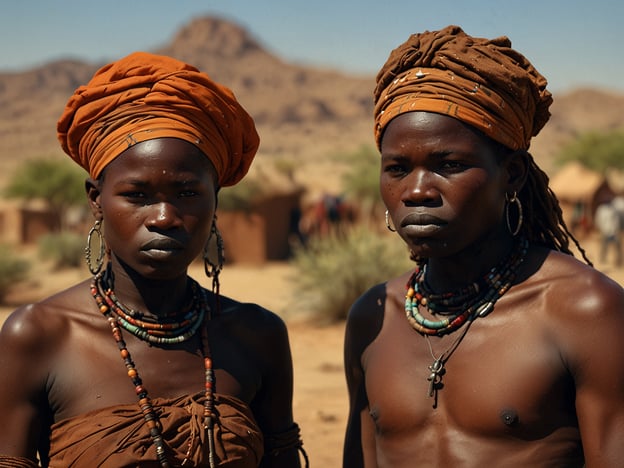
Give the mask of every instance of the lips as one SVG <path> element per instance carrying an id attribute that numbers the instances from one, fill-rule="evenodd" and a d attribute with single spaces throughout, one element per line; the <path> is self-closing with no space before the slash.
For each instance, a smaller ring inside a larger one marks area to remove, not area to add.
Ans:
<path id="1" fill-rule="evenodd" d="M 406 227 L 412 225 L 419 225 L 423 226 L 428 225 L 435 225 L 440 226 L 446 224 L 446 221 L 436 216 L 430 214 L 422 213 L 410 213 L 401 220 L 400 227 Z"/>
<path id="2" fill-rule="evenodd" d="M 423 213 L 410 213 L 401 220 L 400 225 L 402 232 L 408 235 L 417 237 L 428 236 L 435 234 L 447 224 L 444 220 L 434 215 Z"/>
<path id="3" fill-rule="evenodd" d="M 175 239 L 169 238 L 156 238 L 150 240 L 141 246 L 141 250 L 146 251 L 154 250 L 167 251 L 171 251 L 180 250 L 184 249 L 184 244 Z"/>

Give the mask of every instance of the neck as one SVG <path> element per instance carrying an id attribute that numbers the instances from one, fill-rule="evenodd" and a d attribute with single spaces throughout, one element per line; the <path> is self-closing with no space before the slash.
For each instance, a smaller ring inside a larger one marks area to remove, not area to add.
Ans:
<path id="1" fill-rule="evenodd" d="M 118 299 L 128 307 L 143 312 L 146 316 L 163 317 L 175 314 L 189 305 L 192 295 L 189 286 L 189 277 L 185 274 L 168 280 L 145 278 L 128 267 L 113 259 L 108 267 L 107 278 L 109 285 L 114 291 Z"/>
<path id="2" fill-rule="evenodd" d="M 506 233 L 499 235 L 490 235 L 470 245 L 452 256 L 431 258 L 427 259 L 427 275 L 426 280 L 429 286 L 435 291 L 452 291 L 479 280 L 509 255 L 513 247 L 515 239 Z"/>

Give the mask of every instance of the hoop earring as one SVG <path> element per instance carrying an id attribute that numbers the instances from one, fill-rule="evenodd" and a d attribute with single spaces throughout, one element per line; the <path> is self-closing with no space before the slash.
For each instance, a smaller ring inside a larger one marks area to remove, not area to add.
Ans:
<path id="1" fill-rule="evenodd" d="M 93 275 L 97 275 L 100 272 L 104 262 L 105 252 L 105 244 L 103 235 L 101 231 L 101 220 L 96 220 L 93 227 L 90 230 L 87 237 L 87 241 L 85 249 L 85 258 L 88 269 Z M 95 266 L 92 262 L 92 241 L 94 233 L 99 243 L 99 250 L 97 258 L 95 260 Z"/>
<path id="2" fill-rule="evenodd" d="M 517 192 L 514 191 L 513 195 L 509 196 L 508 194 L 505 194 L 506 201 L 505 212 L 506 221 L 507 227 L 512 236 L 517 236 L 521 229 L 523 222 L 523 215 L 522 204 L 517 196 Z M 518 213 L 518 218 L 516 227 L 512 230 L 510 219 L 510 207 L 513 203 L 516 205 Z"/>
<path id="3" fill-rule="evenodd" d="M 219 290 L 219 275 L 222 270 L 225 259 L 223 239 L 216 223 L 217 221 L 217 217 L 215 213 L 212 224 L 210 236 L 204 248 L 203 254 L 204 266 L 204 270 L 207 277 L 212 278 L 212 289 L 218 296 Z M 217 257 L 216 262 L 212 260 L 210 254 L 213 237 L 216 245 Z"/>
<path id="4" fill-rule="evenodd" d="M 386 208 L 385 215 L 385 223 L 388 230 L 392 232 L 396 232 L 396 230 L 395 228 L 391 226 L 390 221 L 389 212 Z"/>

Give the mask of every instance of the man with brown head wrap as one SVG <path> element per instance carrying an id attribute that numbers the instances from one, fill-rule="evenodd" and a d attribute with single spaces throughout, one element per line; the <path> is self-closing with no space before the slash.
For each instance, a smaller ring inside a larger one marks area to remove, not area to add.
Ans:
<path id="1" fill-rule="evenodd" d="M 222 242 L 216 224 L 217 193 L 221 187 L 236 184 L 247 172 L 260 143 L 252 119 L 228 89 L 190 65 L 168 57 L 139 52 L 101 68 L 87 85 L 77 88 L 58 123 L 58 137 L 64 151 L 87 171 L 86 194 L 95 222 L 87 238 L 86 259 L 93 278 L 39 302 L 18 308 L 6 321 L 0 334 L 0 412 L 7 430 L 0 431 L 0 467 L 37 466 L 90 468 L 95 467 L 298 467 L 301 443 L 292 412 L 292 364 L 287 331 L 280 317 L 256 304 L 245 304 L 220 295 L 218 276 L 223 261 Z M 187 274 L 189 264 L 202 255 L 213 291 L 203 288 Z"/>
<path id="2" fill-rule="evenodd" d="M 546 124 L 552 99 L 544 79 L 506 37 L 490 40 L 470 36 L 455 25 L 414 35 L 392 52 L 378 75 L 375 93 L 375 139 L 381 154 L 380 191 L 386 207 L 386 225 L 407 244 L 416 268 L 369 290 L 352 306 L 346 326 L 345 367 L 351 403 L 344 449 L 344 467 L 476 467 L 489 466 L 616 467 L 624 460 L 624 344 L 624 290 L 593 267 L 563 221 L 560 208 L 546 177 L 528 153 L 531 139 Z M 569 243 L 573 242 L 587 263 L 575 259 Z"/>

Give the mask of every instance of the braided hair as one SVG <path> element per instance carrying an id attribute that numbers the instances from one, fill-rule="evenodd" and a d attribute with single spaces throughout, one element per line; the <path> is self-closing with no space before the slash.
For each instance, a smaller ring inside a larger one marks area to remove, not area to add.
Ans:
<path id="1" fill-rule="evenodd" d="M 527 180 L 518 197 L 523 205 L 526 216 L 532 222 L 523 224 L 520 231 L 529 241 L 541 244 L 551 249 L 574 256 L 570 246 L 572 242 L 580 253 L 583 259 L 588 265 L 592 266 L 592 262 L 588 258 L 585 251 L 575 237 L 569 230 L 563 218 L 563 213 L 556 195 L 549 187 L 549 179 L 545 172 L 536 164 L 531 154 L 527 152 L 529 164 Z"/>

